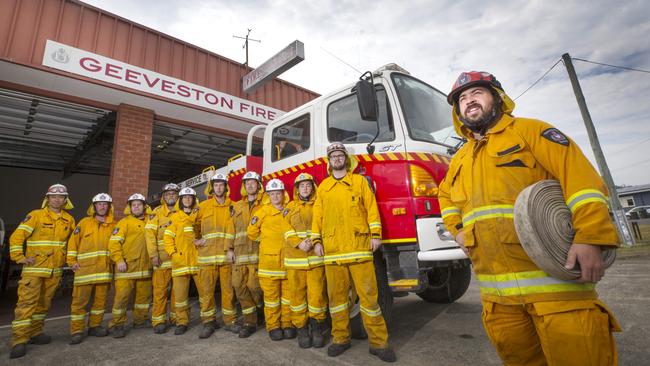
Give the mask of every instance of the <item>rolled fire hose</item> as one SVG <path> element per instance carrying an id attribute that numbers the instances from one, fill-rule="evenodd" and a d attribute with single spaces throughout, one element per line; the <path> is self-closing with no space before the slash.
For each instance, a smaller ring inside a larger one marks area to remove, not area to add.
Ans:
<path id="1" fill-rule="evenodd" d="M 573 240 L 575 233 L 572 226 L 572 214 L 565 202 L 560 183 L 555 180 L 543 180 L 524 189 L 517 197 L 514 209 L 514 222 L 516 231 L 523 248 L 528 255 L 538 267 L 553 277 L 564 280 L 575 280 L 581 277 L 581 272 L 578 264 L 571 270 L 565 268 L 568 252 Z M 616 256 L 616 251 L 612 249 L 603 249 L 603 260 L 606 268 L 612 265 Z"/>

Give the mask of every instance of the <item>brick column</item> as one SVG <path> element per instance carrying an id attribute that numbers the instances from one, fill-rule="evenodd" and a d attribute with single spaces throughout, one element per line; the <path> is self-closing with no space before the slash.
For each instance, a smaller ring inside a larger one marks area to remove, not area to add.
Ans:
<path id="1" fill-rule="evenodd" d="M 150 164 L 152 145 L 152 139 L 154 111 L 124 104 L 118 107 L 109 184 L 109 191 L 113 198 L 116 217 L 123 217 L 123 211 L 129 196 L 134 193 L 140 193 L 147 197 L 149 181 Z"/>

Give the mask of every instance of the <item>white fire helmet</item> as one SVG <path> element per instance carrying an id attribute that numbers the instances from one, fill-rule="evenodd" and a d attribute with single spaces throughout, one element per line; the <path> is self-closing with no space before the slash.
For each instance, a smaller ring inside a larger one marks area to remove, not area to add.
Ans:
<path id="1" fill-rule="evenodd" d="M 277 191 L 283 190 L 285 189 L 284 185 L 282 181 L 278 179 L 271 179 L 266 185 L 266 192 Z"/>
<path id="2" fill-rule="evenodd" d="M 143 195 L 139 193 L 135 193 L 128 198 L 127 203 L 129 203 L 132 201 L 139 200 L 143 202 L 144 203 L 146 203 L 146 199 Z"/>
<path id="3" fill-rule="evenodd" d="M 210 179 L 211 182 L 220 181 L 224 181 L 222 182 L 228 183 L 228 177 L 225 175 L 221 173 L 215 173 Z"/>
<path id="4" fill-rule="evenodd" d="M 46 196 L 51 195 L 63 195 L 68 196 L 67 187 L 61 184 L 54 184 L 49 187 L 47 191 Z"/>
<path id="5" fill-rule="evenodd" d="M 177 184 L 173 183 L 168 183 L 163 187 L 162 192 L 170 191 L 174 191 L 178 192 L 180 191 L 180 187 Z"/>
<path id="6" fill-rule="evenodd" d="M 187 187 L 180 190 L 179 196 L 187 196 L 185 195 L 197 196 L 197 194 L 195 190 L 189 187 Z"/>
<path id="7" fill-rule="evenodd" d="M 105 193 L 99 193 L 92 198 L 92 202 L 94 203 L 99 202 L 105 202 L 112 203 L 112 198 L 109 194 Z"/>
<path id="8" fill-rule="evenodd" d="M 254 171 L 247 171 L 242 178 L 242 182 L 243 181 L 251 179 L 255 180 L 261 183 L 261 178 L 259 174 Z"/>

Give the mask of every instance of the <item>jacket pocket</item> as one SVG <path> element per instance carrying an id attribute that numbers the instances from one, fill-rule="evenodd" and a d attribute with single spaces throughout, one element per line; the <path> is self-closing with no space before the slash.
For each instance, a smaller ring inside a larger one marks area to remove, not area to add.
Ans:
<path id="1" fill-rule="evenodd" d="M 360 195 L 352 195 L 351 199 L 350 208 L 351 222 L 353 231 L 355 235 L 365 235 L 369 233 L 369 227 L 367 221 L 367 214 Z"/>

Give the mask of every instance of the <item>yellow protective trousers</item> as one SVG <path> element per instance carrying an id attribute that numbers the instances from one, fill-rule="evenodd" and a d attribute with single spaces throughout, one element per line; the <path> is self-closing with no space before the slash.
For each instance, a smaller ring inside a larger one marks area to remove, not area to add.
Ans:
<path id="1" fill-rule="evenodd" d="M 260 277 L 259 280 L 261 288 L 263 292 L 264 306 L 264 312 L 267 332 L 278 328 L 287 328 L 292 327 L 291 319 L 290 300 L 290 291 L 289 284 L 287 279 Z"/>
<path id="2" fill-rule="evenodd" d="M 176 315 L 174 309 L 174 297 L 173 290 L 170 289 L 172 282 L 172 268 L 162 268 L 160 269 L 154 269 L 152 277 L 153 291 L 153 299 L 152 314 L 151 318 L 153 326 L 166 323 L 167 317 L 167 305 L 169 302 L 170 314 L 170 319 L 171 323 L 175 322 Z"/>
<path id="3" fill-rule="evenodd" d="M 192 279 L 199 293 L 199 297 L 201 297 L 203 290 L 201 284 L 200 278 L 198 273 L 193 273 L 185 275 L 175 276 L 174 275 L 172 288 L 174 296 L 174 307 L 176 315 L 176 326 L 182 325 L 186 326 L 189 322 L 190 312 L 189 298 L 188 300 L 190 285 L 190 279 Z"/>
<path id="4" fill-rule="evenodd" d="M 366 261 L 359 263 L 351 263 L 339 265 L 334 264 L 325 266 L 330 313 L 332 320 L 332 331 L 333 343 L 342 344 L 350 342 L 349 318 L 349 287 L 353 284 L 359 299 L 360 310 L 364 326 L 368 336 L 369 343 L 372 348 L 382 349 L 388 347 L 388 337 L 387 328 L 377 301 L 378 292 L 373 261 Z"/>
<path id="5" fill-rule="evenodd" d="M 49 309 L 52 300 L 61 279 L 61 275 L 54 275 L 48 278 L 23 275 L 18 284 L 18 298 L 15 311 L 15 318 L 12 324 L 12 347 L 18 344 L 23 344 L 28 342 L 30 338 L 42 333 L 45 318 Z"/>
<path id="6" fill-rule="evenodd" d="M 257 274 L 257 264 L 248 264 L 246 265 L 232 265 L 232 284 L 241 307 L 244 321 L 244 326 L 256 326 L 257 322 L 257 308 L 262 306 L 262 294 Z"/>
<path id="7" fill-rule="evenodd" d="M 85 328 L 87 308 L 94 291 L 94 296 L 90 310 L 89 323 L 89 327 L 96 327 L 101 325 L 105 311 L 108 292 L 110 287 L 110 283 L 95 283 L 97 284 L 79 285 L 75 285 L 73 289 L 71 307 L 71 318 L 70 330 L 71 334 L 82 333 Z"/>
<path id="8" fill-rule="evenodd" d="M 307 323 L 309 317 L 321 321 L 326 320 L 327 305 L 327 301 L 325 279 L 325 268 L 321 266 L 308 269 L 288 269 L 287 272 L 289 286 L 291 290 L 290 308 L 292 313 L 291 317 L 293 326 L 300 328 L 304 327 Z"/>
<path id="9" fill-rule="evenodd" d="M 517 305 L 504 305 L 483 300 L 483 323 L 488 335 L 505 365 L 593 365 L 617 365 L 617 350 L 612 331 L 620 331 L 620 327 L 609 309 L 600 300 L 570 300 L 566 301 L 548 301 Z"/>
<path id="10" fill-rule="evenodd" d="M 224 324 L 231 325 L 235 322 L 237 313 L 233 303 L 234 301 L 234 293 L 231 280 L 232 274 L 231 265 L 220 265 L 216 266 L 203 266 L 199 267 L 199 271 L 200 283 L 202 287 L 200 298 L 201 318 L 204 323 L 216 320 L 215 293 L 216 282 L 220 281 L 221 299 L 221 306 Z"/>
<path id="11" fill-rule="evenodd" d="M 152 300 L 152 283 L 151 278 L 144 278 L 140 279 L 119 279 L 115 280 L 115 293 L 112 311 L 112 318 L 108 327 L 123 326 L 127 319 L 126 312 L 130 296 L 135 291 L 134 307 L 133 314 L 133 320 L 136 325 L 145 322 L 149 317 L 149 307 Z"/>

